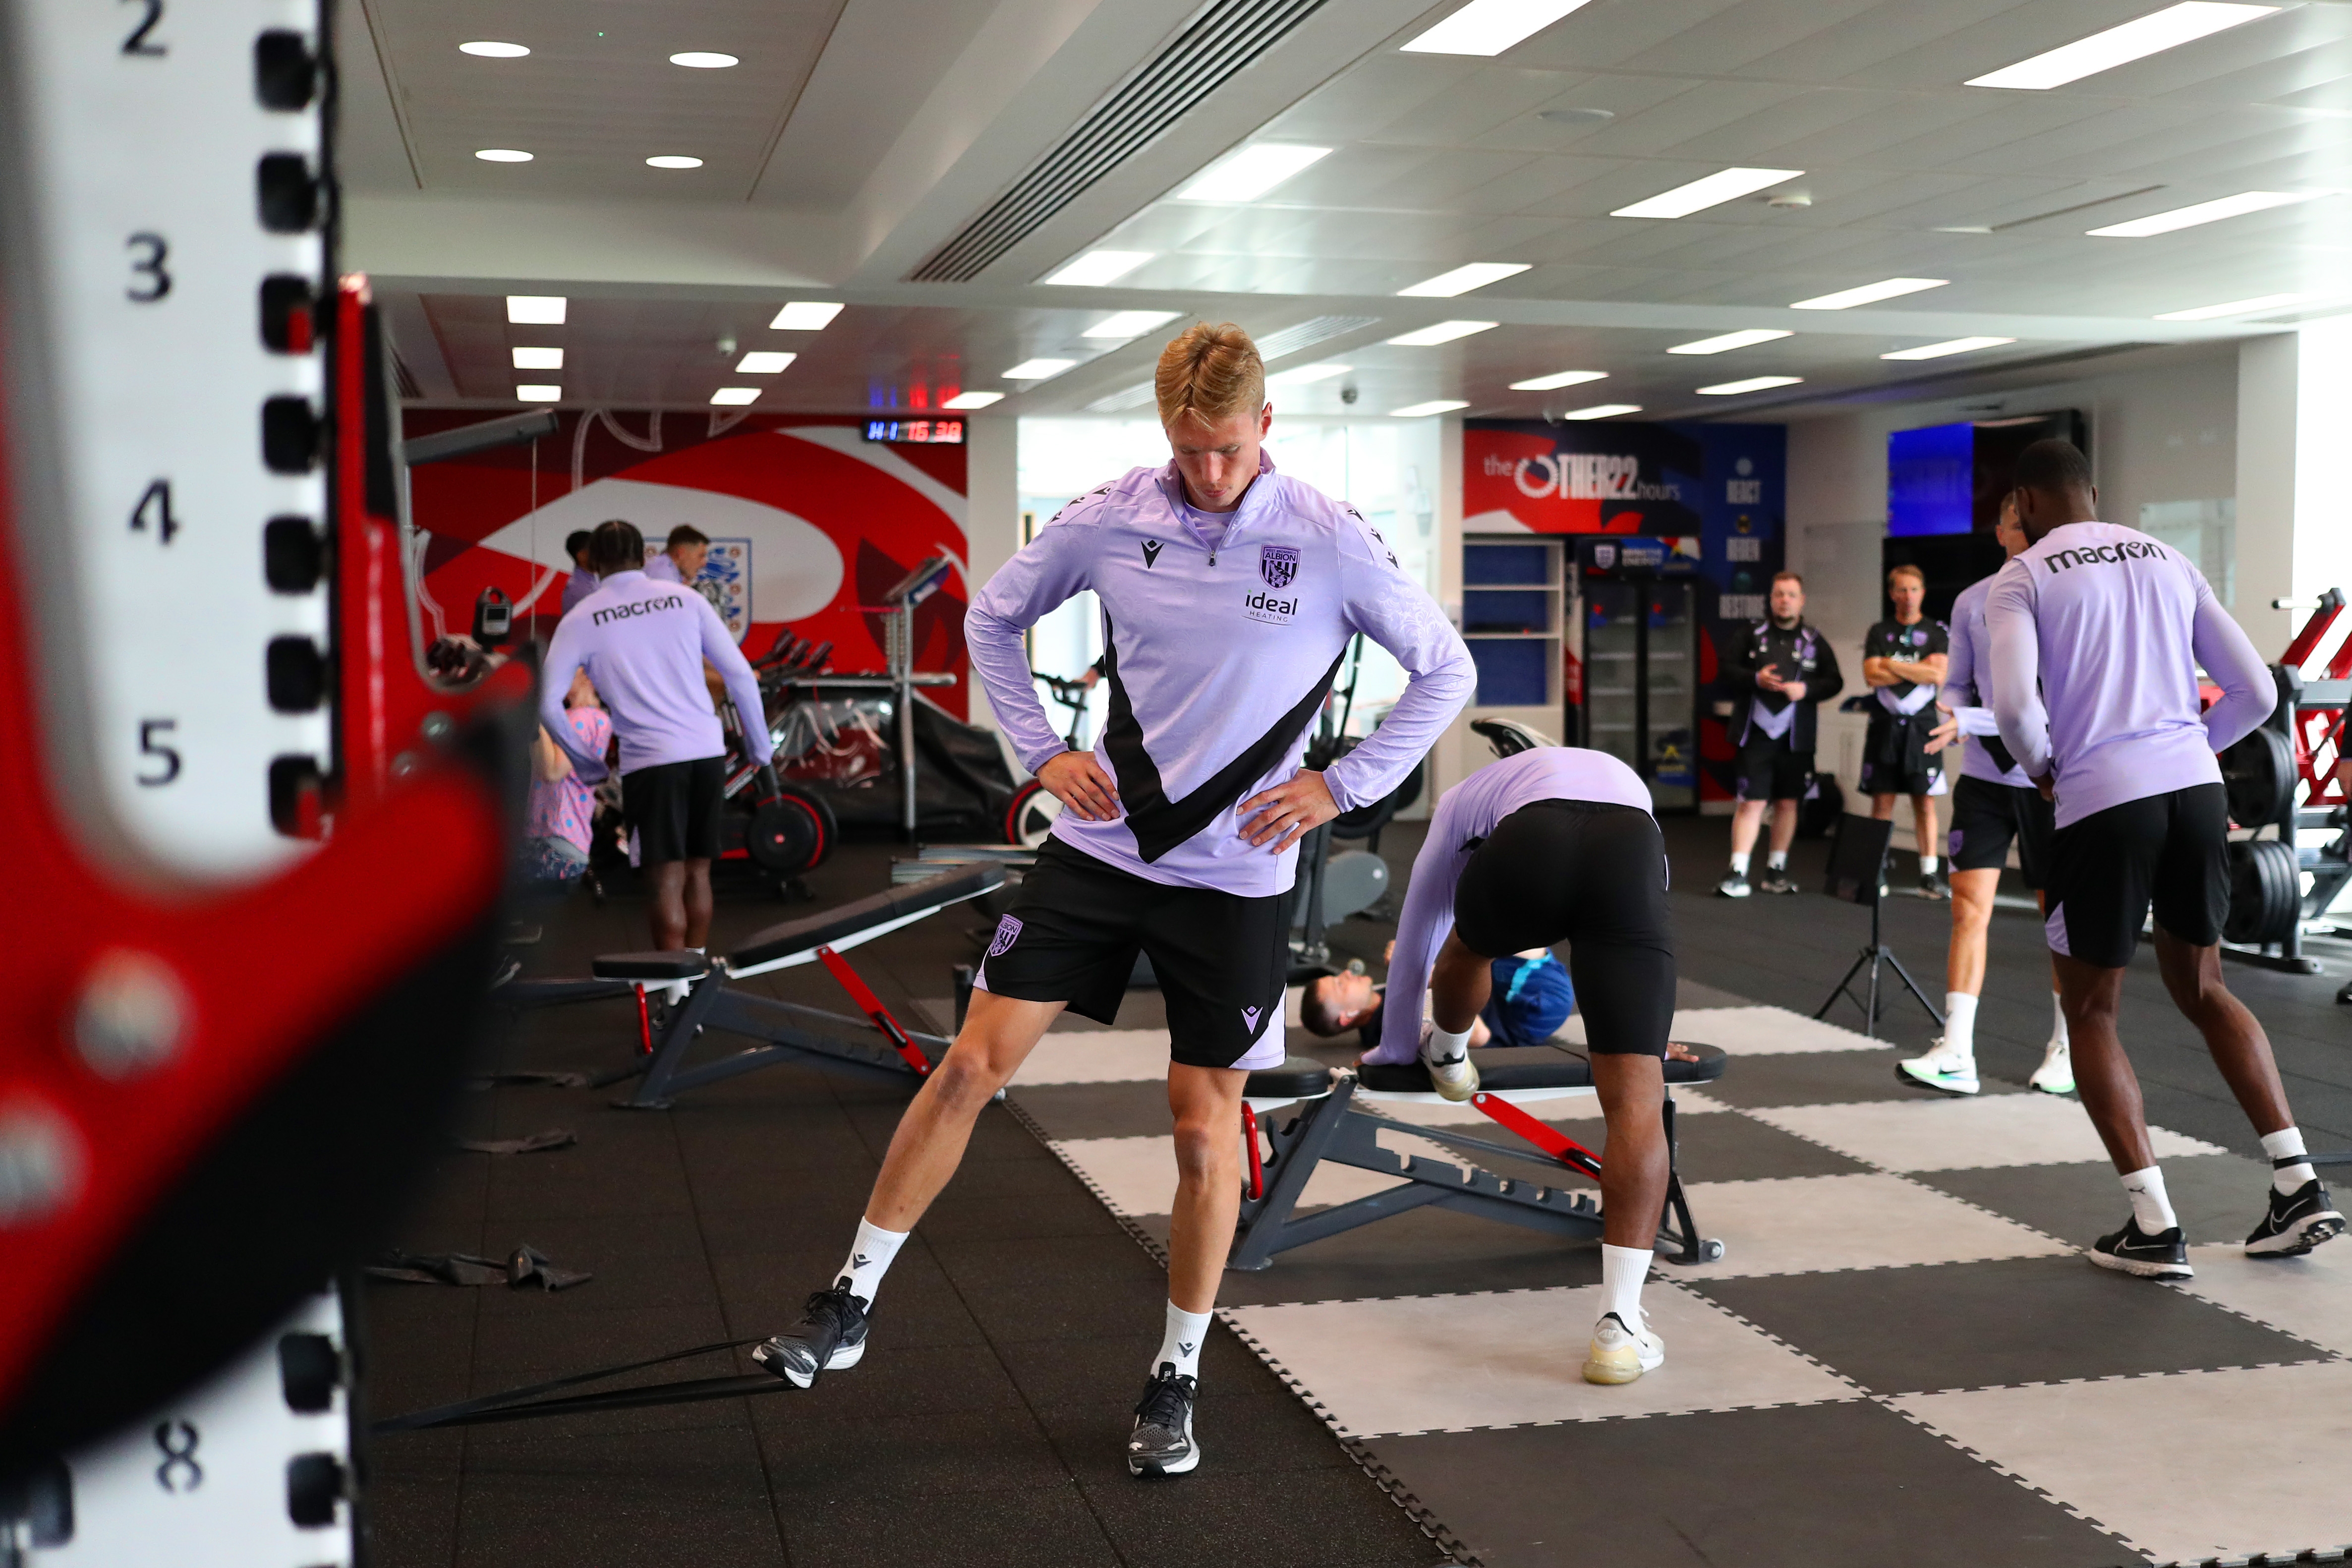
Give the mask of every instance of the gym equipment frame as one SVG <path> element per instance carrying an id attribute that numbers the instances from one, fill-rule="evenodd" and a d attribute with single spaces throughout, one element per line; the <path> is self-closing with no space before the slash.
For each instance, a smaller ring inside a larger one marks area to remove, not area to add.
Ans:
<path id="1" fill-rule="evenodd" d="M 1870 941 L 1812 1017 L 1822 1020 L 1841 997 L 1853 1001 L 1866 1015 L 1865 1037 L 1875 1039 L 1875 1026 L 1883 1016 L 1881 966 L 1891 966 L 1899 980 L 1940 1027 L 1945 1018 L 1882 937 L 1881 919 L 1885 862 L 1894 824 L 1847 812 L 1840 819 L 1823 892 L 1827 897 L 1864 904 L 1871 911 Z M 1854 981 L 1867 967 L 1867 1000 L 1853 994 Z"/>

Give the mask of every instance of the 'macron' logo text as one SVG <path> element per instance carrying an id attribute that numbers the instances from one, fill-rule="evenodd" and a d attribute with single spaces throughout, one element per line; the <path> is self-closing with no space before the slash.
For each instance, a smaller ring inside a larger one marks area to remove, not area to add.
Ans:
<path id="1" fill-rule="evenodd" d="M 2147 557 L 2163 558 L 2167 552 L 2163 547 L 2151 541 L 2126 541 L 2112 544 L 2078 549 L 2072 548 L 2054 552 L 2044 558 L 2044 563 L 2053 574 L 2060 570 L 2087 563 L 2122 563 L 2131 559 Z"/>

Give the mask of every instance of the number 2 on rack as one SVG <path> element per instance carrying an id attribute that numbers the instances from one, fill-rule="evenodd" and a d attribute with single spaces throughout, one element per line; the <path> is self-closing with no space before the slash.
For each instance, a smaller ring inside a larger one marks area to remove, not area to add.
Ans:
<path id="1" fill-rule="evenodd" d="M 129 56 L 161 57 L 169 53 L 164 44 L 147 42 L 148 36 L 160 22 L 163 10 L 163 0 L 135 0 L 143 5 L 145 14 L 140 25 L 123 40 L 120 53 Z"/>

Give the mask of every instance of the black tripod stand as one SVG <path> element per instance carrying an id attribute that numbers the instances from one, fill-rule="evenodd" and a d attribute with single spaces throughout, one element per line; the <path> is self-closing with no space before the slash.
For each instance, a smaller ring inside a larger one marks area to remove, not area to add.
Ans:
<path id="1" fill-rule="evenodd" d="M 1871 910 L 1870 942 L 1813 1016 L 1822 1019 L 1841 996 L 1853 1001 L 1865 1012 L 1865 1036 L 1874 1039 L 1876 1025 L 1883 1016 L 1881 968 L 1887 965 L 1940 1027 L 1946 1020 L 1881 937 L 1880 905 L 1893 823 L 1850 814 L 1842 815 L 1833 846 L 1824 894 L 1866 905 Z M 1855 994 L 1855 980 L 1867 969 L 1866 995 Z"/>

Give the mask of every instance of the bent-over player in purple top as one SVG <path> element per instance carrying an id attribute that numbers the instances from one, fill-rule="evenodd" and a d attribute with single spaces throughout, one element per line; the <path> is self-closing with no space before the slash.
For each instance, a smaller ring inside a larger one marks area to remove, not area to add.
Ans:
<path id="1" fill-rule="evenodd" d="M 2245 1242 L 2249 1254 L 2303 1254 L 2345 1228 L 2306 1157 L 2263 1026 L 2223 984 L 2217 949 L 2230 895 L 2226 805 L 2216 753 L 2249 733 L 2273 708 L 2276 689 L 2263 662 L 2196 567 L 2146 533 L 2096 520 L 2096 494 L 2084 457 L 2064 441 L 2040 441 L 2021 453 L 2015 475 L 2019 518 L 2032 545 L 2001 569 L 1987 599 L 1995 720 L 2013 760 L 2055 804 L 2046 917 L 2081 1098 L 2119 1172 L 2134 1212 L 2124 1228 L 2099 1239 L 2088 1256 L 2100 1266 L 2151 1279 L 2189 1277 L 2186 1246 L 2151 1151 L 2137 1078 L 2119 1039 L 2116 1018 L 2124 973 L 2152 910 L 2159 970 L 2175 1004 L 2197 1028 L 2273 1163 L 2267 1213 Z M 2223 697 L 2200 716 L 2198 666 L 2223 689 Z"/>
<path id="2" fill-rule="evenodd" d="M 1239 327 L 1196 325 L 1167 346 L 1155 385 L 1173 460 L 1110 481 L 1068 505 L 973 597 L 965 626 L 971 656 L 1008 741 L 1064 810 L 982 963 L 964 1028 L 902 1118 L 849 1254 L 832 1288 L 813 1295 L 800 1321 L 754 1352 L 761 1364 L 801 1387 L 862 1357 L 874 1294 L 892 1257 L 956 1168 L 981 1108 L 1007 1082 L 1062 1009 L 1113 1022 L 1139 952 L 1150 957 L 1167 1009 L 1178 1186 L 1171 1213 L 1167 1318 L 1124 1455 L 1136 1476 L 1180 1475 L 1201 1462 L 1192 1423 L 1200 1353 L 1238 1215 L 1241 1094 L 1250 1070 L 1283 1059 L 1288 898 L 1301 835 L 1394 789 L 1468 699 L 1475 679 L 1465 646 L 1426 594 L 1403 574 L 1385 538 L 1351 509 L 1276 472 L 1259 447 L 1271 421 L 1258 353 Z M 1040 705 L 1020 638 L 1042 615 L 1087 589 L 1101 605 L 1109 716 L 1095 752 L 1067 751 Z M 1374 735 L 1323 773 L 1300 769 L 1307 732 L 1351 637 L 1360 633 L 1390 650 L 1410 677 L 1407 689 Z"/>

